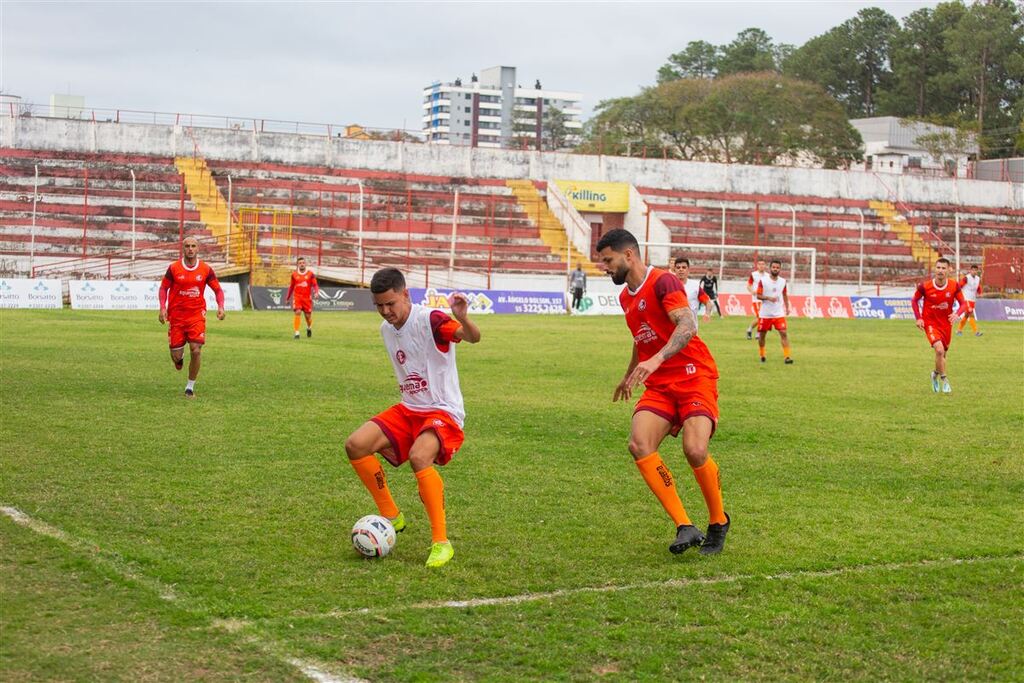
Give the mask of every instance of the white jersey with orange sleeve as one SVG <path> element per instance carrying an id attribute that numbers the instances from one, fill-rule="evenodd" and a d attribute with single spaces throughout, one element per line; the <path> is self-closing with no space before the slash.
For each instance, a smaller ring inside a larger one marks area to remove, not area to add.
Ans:
<path id="1" fill-rule="evenodd" d="M 769 275 L 761 280 L 760 284 L 757 291 L 765 297 L 775 298 L 775 301 L 761 300 L 760 318 L 781 318 L 786 316 L 783 298 L 784 293 L 788 296 L 786 279 L 780 276 L 775 280 Z"/>
<path id="2" fill-rule="evenodd" d="M 399 330 L 385 320 L 381 325 L 381 334 L 395 373 L 402 396 L 402 404 L 414 411 L 444 410 L 462 427 L 466 418 L 456 363 L 454 332 L 462 326 L 444 311 L 414 304 L 405 323 Z"/>
<path id="3" fill-rule="evenodd" d="M 970 302 L 975 302 L 981 291 L 981 277 L 969 274 L 963 277 L 960 282 L 965 299 Z"/>
<path id="4" fill-rule="evenodd" d="M 748 286 L 752 291 L 756 293 L 757 288 L 762 279 L 768 278 L 770 275 L 768 271 L 762 272 L 757 270 L 753 270 L 748 278 Z"/>
<path id="5" fill-rule="evenodd" d="M 704 291 L 699 280 L 691 278 L 687 278 L 683 285 L 689 306 L 696 317 L 700 317 L 698 315 L 700 305 L 709 303 L 710 299 Z"/>

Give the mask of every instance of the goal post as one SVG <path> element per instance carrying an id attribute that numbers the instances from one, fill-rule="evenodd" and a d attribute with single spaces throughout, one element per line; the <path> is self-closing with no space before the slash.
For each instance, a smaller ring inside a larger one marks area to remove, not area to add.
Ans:
<path id="1" fill-rule="evenodd" d="M 671 267 L 671 261 L 678 255 L 688 256 L 688 251 L 706 254 L 714 253 L 718 255 L 718 279 L 722 282 L 726 260 L 726 252 L 744 252 L 751 255 L 751 269 L 754 256 L 772 256 L 789 254 L 789 269 L 785 276 L 792 286 L 791 291 L 795 295 L 795 286 L 799 279 L 797 273 L 798 257 L 807 263 L 807 295 L 813 297 L 816 293 L 816 248 L 810 247 L 775 246 L 744 244 L 729 244 L 670 242 L 646 242 L 642 241 L 638 243 L 650 257 L 650 261 L 664 261 L 667 266 Z"/>

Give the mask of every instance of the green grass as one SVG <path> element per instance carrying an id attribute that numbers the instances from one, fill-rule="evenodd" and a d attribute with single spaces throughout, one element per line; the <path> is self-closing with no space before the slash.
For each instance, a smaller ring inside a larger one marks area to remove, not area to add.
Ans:
<path id="1" fill-rule="evenodd" d="M 783 366 L 776 336 L 763 367 L 740 319 L 708 322 L 701 329 L 720 366 L 721 423 L 712 444 L 733 524 L 725 554 L 714 559 L 666 552 L 674 530 L 637 473 L 625 448 L 631 407 L 609 401 L 630 355 L 629 336 L 621 318 L 480 317 L 483 343 L 458 348 L 467 412 L 466 445 L 443 472 L 455 560 L 440 572 L 423 568 L 431 537 L 410 470 L 389 471 L 391 486 L 410 523 L 391 556 L 379 562 L 358 559 L 347 542 L 350 525 L 374 506 L 343 456 L 346 434 L 398 398 L 373 314 L 321 314 L 312 340 L 291 340 L 290 314 L 238 313 L 211 323 L 195 402 L 182 399 L 184 379 L 167 360 L 165 331 L 150 313 L 0 311 L 0 501 L 79 539 L 70 545 L 42 538 L 0 516 L 3 576 L 0 597 L 0 669 L 12 679 L 284 679 L 301 675 L 281 662 L 288 656 L 320 662 L 330 671 L 375 680 L 670 679 L 1011 679 L 1024 668 L 1024 332 L 1020 324 L 983 323 L 984 338 L 955 338 L 949 364 L 953 395 L 934 396 L 928 380 L 932 352 L 912 323 L 892 321 L 792 321 L 795 366 Z M 423 603 L 619 585 L 624 590 L 556 595 L 530 602 L 461 608 L 428 608 Z M 697 524 L 706 525 L 706 510 L 675 439 L 660 451 L 676 473 L 684 503 Z M 174 588 L 176 601 L 159 600 L 159 586 Z"/>

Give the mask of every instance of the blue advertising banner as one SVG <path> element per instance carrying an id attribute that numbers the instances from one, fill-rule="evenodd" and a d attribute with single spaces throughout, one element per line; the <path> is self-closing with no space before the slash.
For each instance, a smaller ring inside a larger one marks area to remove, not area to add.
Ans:
<path id="1" fill-rule="evenodd" d="M 1024 301 L 1020 300 L 996 299 L 978 299 L 975 305 L 975 315 L 979 320 L 992 321 L 1024 321 Z"/>
<path id="2" fill-rule="evenodd" d="M 854 318 L 863 318 L 913 320 L 914 316 L 910 298 L 890 297 L 851 297 L 850 301 Z"/>
<path id="3" fill-rule="evenodd" d="M 566 313 L 565 295 L 561 292 L 543 292 L 500 290 L 463 290 L 428 288 L 408 288 L 412 302 L 433 308 L 450 309 L 449 296 L 457 290 L 466 295 L 470 303 L 469 311 L 472 314 L 562 314 Z"/>

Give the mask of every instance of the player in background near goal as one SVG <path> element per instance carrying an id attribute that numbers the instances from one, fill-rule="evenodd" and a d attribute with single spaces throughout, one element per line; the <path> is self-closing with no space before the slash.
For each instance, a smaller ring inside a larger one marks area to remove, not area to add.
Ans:
<path id="1" fill-rule="evenodd" d="M 947 258 L 939 258 L 935 264 L 933 278 L 919 284 L 912 299 L 912 307 L 918 328 L 924 331 L 935 353 L 935 364 L 931 376 L 933 392 L 951 393 L 952 389 L 946 374 L 946 358 L 951 341 L 952 325 L 961 314 L 966 315 L 970 309 L 958 283 L 948 277 L 951 265 Z M 961 313 L 953 313 L 953 301 L 959 304 Z"/>
<path id="2" fill-rule="evenodd" d="M 762 279 L 768 276 L 765 268 L 767 263 L 762 259 L 756 260 L 756 269 L 750 273 L 747 283 L 747 289 L 752 298 L 752 305 L 754 316 L 752 321 L 746 331 L 747 340 L 752 339 L 752 332 L 755 326 L 760 324 L 760 302 L 756 296 L 756 291 L 758 286 Z"/>
<path id="3" fill-rule="evenodd" d="M 959 283 L 968 304 L 967 314 L 963 316 L 959 324 L 956 332 L 957 336 L 962 336 L 962 331 L 968 321 L 976 337 L 980 337 L 983 333 L 979 331 L 976 322 L 976 317 L 974 312 L 977 299 L 982 293 L 981 278 L 977 265 L 971 265 L 969 274 L 962 276 Z"/>
<path id="4" fill-rule="evenodd" d="M 718 278 L 714 275 L 712 270 L 709 268 L 706 274 L 699 281 L 701 287 L 714 306 L 720 318 L 723 317 L 721 309 L 718 300 Z M 708 309 L 710 313 L 710 305 Z"/>
<path id="5" fill-rule="evenodd" d="M 305 315 L 307 337 L 312 337 L 312 320 L 313 298 L 319 291 L 317 280 L 313 272 L 307 269 L 305 257 L 299 257 L 297 261 L 297 269 L 291 273 L 290 282 L 285 299 L 286 301 L 291 300 L 294 294 L 293 311 L 294 315 L 293 322 L 294 339 L 300 338 L 300 330 L 301 313 Z"/>
<path id="6" fill-rule="evenodd" d="M 779 332 L 785 364 L 793 364 L 786 321 L 790 309 L 786 279 L 780 276 L 781 268 L 781 262 L 777 260 L 772 260 L 769 275 L 761 279 L 756 290 L 755 299 L 760 302 L 759 313 L 758 338 L 760 362 L 766 362 L 766 336 L 769 330 L 774 328 Z"/>
<path id="7" fill-rule="evenodd" d="M 194 237 L 187 237 L 182 244 L 183 258 L 170 264 L 161 282 L 158 292 L 160 309 L 158 317 L 161 324 L 169 323 L 168 336 L 171 358 L 176 370 L 181 370 L 184 362 L 184 349 L 187 343 L 190 351 L 188 378 L 184 394 L 186 398 L 194 398 L 194 388 L 200 370 L 202 349 L 205 342 L 206 301 L 203 293 L 208 285 L 215 294 L 217 305 L 217 318 L 222 321 L 225 317 L 224 304 L 224 294 L 212 268 L 206 263 L 198 259 L 198 240 Z"/>
<path id="8" fill-rule="evenodd" d="M 670 552 L 678 554 L 691 547 L 700 547 L 700 554 L 708 555 L 722 552 L 730 523 L 730 517 L 724 512 L 718 466 L 707 450 L 718 420 L 716 364 L 706 345 L 696 334 L 696 321 L 678 278 L 667 271 L 648 266 L 643 262 L 635 236 L 626 230 L 614 229 L 602 236 L 596 247 L 602 264 L 615 284 L 626 284 L 620 295 L 620 302 L 633 337 L 632 356 L 624 376 L 613 393 L 613 401 L 630 399 L 636 385 L 645 384 L 645 389 L 633 412 L 629 445 L 629 450 L 643 478 L 676 526 L 676 537 L 669 547 Z M 674 478 L 657 451 L 667 434 L 678 435 L 681 430 L 683 450 L 707 504 L 709 523 L 706 536 L 692 524 L 676 490 Z"/>
<path id="9" fill-rule="evenodd" d="M 673 272 L 681 282 L 689 305 L 694 314 L 695 320 L 699 317 L 699 309 L 702 304 L 705 306 L 704 321 L 708 321 L 710 317 L 710 299 L 700 285 L 700 281 L 688 277 L 690 261 L 684 257 L 675 257 L 673 264 Z"/>
<path id="10" fill-rule="evenodd" d="M 404 530 L 407 522 L 392 497 L 381 464 L 373 453 L 378 453 L 396 467 L 408 460 L 415 475 L 420 497 L 431 525 L 432 546 L 425 566 L 440 567 L 453 558 L 454 550 L 447 536 L 443 481 L 433 465 L 446 465 L 463 444 L 464 404 L 456 365 L 455 344 L 464 341 L 475 345 L 481 338 L 480 330 L 468 317 L 468 299 L 460 293 L 452 293 L 450 301 L 454 321 L 445 311 L 412 304 L 404 277 L 396 268 L 384 268 L 373 275 L 370 288 L 377 311 L 383 319 L 380 331 L 403 398 L 400 402 L 367 421 L 346 439 L 345 448 L 350 463 L 373 498 L 381 515 L 390 519 L 396 531 Z"/>

